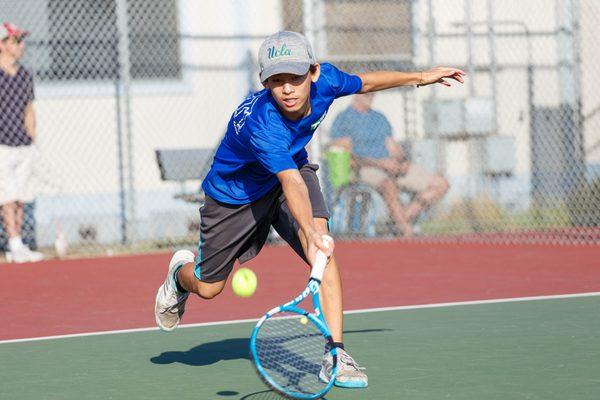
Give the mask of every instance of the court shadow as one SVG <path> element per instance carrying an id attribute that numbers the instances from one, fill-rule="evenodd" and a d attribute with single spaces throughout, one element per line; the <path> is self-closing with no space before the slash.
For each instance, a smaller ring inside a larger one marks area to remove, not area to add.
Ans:
<path id="1" fill-rule="evenodd" d="M 164 352 L 157 356 L 151 358 L 150 361 L 155 364 L 169 364 L 177 362 L 192 366 L 203 366 L 215 364 L 220 361 L 244 359 L 250 359 L 249 348 L 249 338 L 235 338 L 214 342 L 204 343 L 194 347 L 186 351 L 172 351 Z"/>
<path id="2" fill-rule="evenodd" d="M 265 391 L 254 392 L 256 393 L 251 393 L 239 398 L 239 400 L 272 400 L 283 399 L 284 397 L 280 395 L 276 392 L 272 390 L 263 390 Z"/>
<path id="3" fill-rule="evenodd" d="M 225 391 L 220 391 L 216 393 L 216 394 L 220 396 L 227 397 L 239 395 L 239 392 L 230 390 L 223 390 Z"/>
<path id="4" fill-rule="evenodd" d="M 385 328 L 387 329 L 378 328 L 374 328 L 372 329 L 352 330 L 344 330 L 343 333 L 345 335 L 351 334 L 355 334 L 360 333 L 358 334 L 369 333 L 384 332 L 388 331 L 392 331 L 394 329 Z"/>
<path id="5" fill-rule="evenodd" d="M 239 400 L 272 400 L 285 399 L 285 397 L 272 390 L 258 391 L 260 392 L 251 393 L 239 398 Z M 327 400 L 327 397 L 322 397 L 323 400 Z"/>
<path id="6" fill-rule="evenodd" d="M 249 338 L 235 338 L 212 342 L 204 343 L 194 347 L 186 351 L 172 351 L 164 352 L 157 356 L 150 358 L 150 361 L 155 364 L 165 364 L 180 363 L 191 366 L 202 366 L 211 365 L 221 361 L 244 359 L 250 360 L 249 345 Z M 390 329 L 365 329 L 363 330 L 345 330 L 343 334 L 359 334 L 380 332 L 392 330 Z"/>

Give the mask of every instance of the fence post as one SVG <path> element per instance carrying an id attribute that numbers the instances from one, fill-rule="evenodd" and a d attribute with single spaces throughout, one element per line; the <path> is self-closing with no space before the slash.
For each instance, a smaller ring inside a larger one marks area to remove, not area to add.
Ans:
<path id="1" fill-rule="evenodd" d="M 127 188 L 126 193 L 126 234 L 123 236 L 125 245 L 135 239 L 135 228 L 136 216 L 134 176 L 133 147 L 133 142 L 131 122 L 131 108 L 130 99 L 131 77 L 128 26 L 128 21 L 127 4 L 126 0 L 117 0 L 116 5 L 117 27 L 119 42 L 119 69 L 121 96 L 123 103 L 121 121 L 123 127 L 122 131 L 125 135 L 125 159 L 119 162 L 126 172 L 126 184 Z"/>

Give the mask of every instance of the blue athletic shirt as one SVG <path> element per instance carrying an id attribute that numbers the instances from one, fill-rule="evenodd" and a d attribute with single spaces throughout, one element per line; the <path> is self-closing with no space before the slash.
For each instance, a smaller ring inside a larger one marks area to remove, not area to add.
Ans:
<path id="1" fill-rule="evenodd" d="M 307 152 L 305 148 L 333 102 L 336 98 L 357 93 L 362 87 L 362 81 L 358 76 L 348 74 L 325 62 L 321 67 L 320 75 L 316 83 L 312 82 L 310 93 L 311 114 L 296 121 L 287 120 L 279 110 L 276 103 L 269 90 L 265 89 L 248 96 L 234 112 L 228 124 L 227 131 L 216 152 L 211 168 L 202 184 L 202 188 L 208 196 L 222 203 L 239 205 L 250 203 L 262 197 L 280 182 L 275 174 L 288 169 L 298 169 L 308 162 Z"/>

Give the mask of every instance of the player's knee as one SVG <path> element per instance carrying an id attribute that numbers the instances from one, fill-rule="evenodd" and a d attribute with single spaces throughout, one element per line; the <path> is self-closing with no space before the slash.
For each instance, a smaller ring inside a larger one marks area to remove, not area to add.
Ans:
<path id="1" fill-rule="evenodd" d="M 212 299 L 219 295 L 223 290 L 225 285 L 225 281 L 221 281 L 213 283 L 209 283 L 200 281 L 196 281 L 196 293 L 202 298 L 208 300 Z"/>
<path id="2" fill-rule="evenodd" d="M 209 300 L 214 298 L 219 295 L 222 291 L 222 288 L 221 290 L 207 289 L 200 289 L 202 290 L 198 291 L 198 295 L 202 298 L 206 300 Z"/>

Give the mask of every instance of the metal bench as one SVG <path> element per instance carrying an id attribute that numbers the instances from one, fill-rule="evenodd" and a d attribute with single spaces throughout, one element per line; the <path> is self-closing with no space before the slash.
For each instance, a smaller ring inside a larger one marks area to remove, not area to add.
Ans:
<path id="1" fill-rule="evenodd" d="M 160 172 L 161 180 L 179 182 L 181 187 L 180 192 L 175 195 L 175 198 L 180 199 L 187 202 L 200 203 L 204 202 L 204 194 L 200 186 L 196 192 L 187 192 L 185 185 L 188 180 L 203 180 L 210 168 L 215 149 L 209 148 L 196 148 L 194 149 L 159 149 L 155 150 L 157 162 Z"/>

